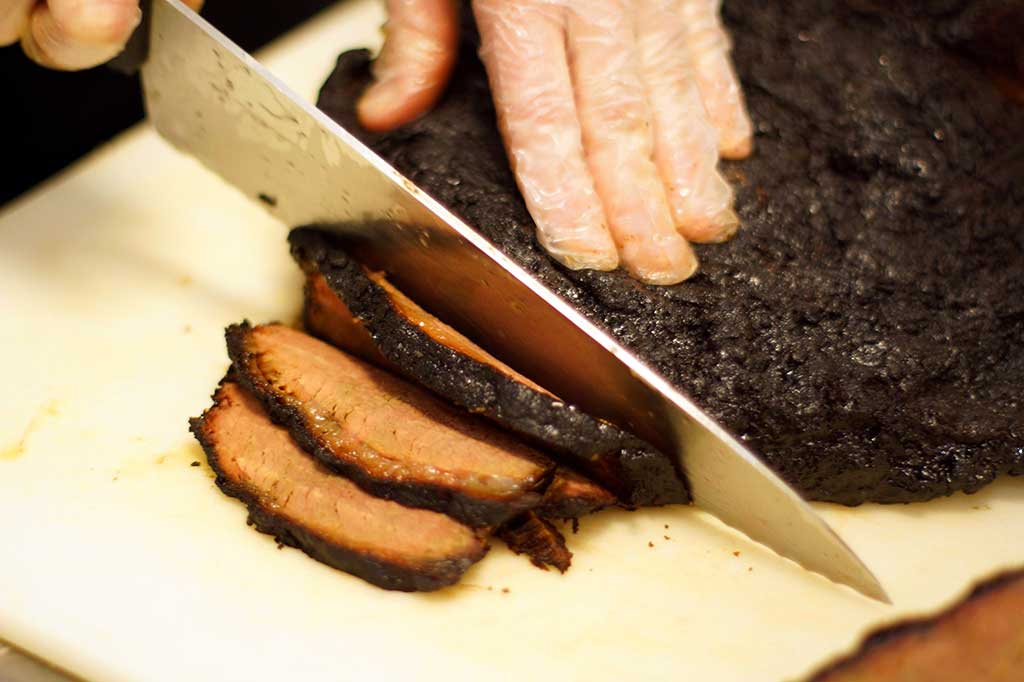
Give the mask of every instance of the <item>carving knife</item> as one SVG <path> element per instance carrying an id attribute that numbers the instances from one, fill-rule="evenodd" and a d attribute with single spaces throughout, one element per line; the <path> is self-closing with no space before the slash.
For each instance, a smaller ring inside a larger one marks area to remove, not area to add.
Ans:
<path id="1" fill-rule="evenodd" d="M 503 254 L 484 237 L 414 185 L 320 111 L 293 93 L 255 60 L 178 0 L 153 0 L 140 38 L 149 40 L 141 70 L 148 116 L 159 133 L 176 147 L 192 155 L 289 226 L 320 224 L 339 233 L 358 258 L 389 273 L 403 291 L 520 371 L 582 409 L 625 427 L 677 457 L 697 506 L 767 547 L 809 569 L 881 601 L 889 598 L 869 569 L 803 499 L 688 397 Z"/>

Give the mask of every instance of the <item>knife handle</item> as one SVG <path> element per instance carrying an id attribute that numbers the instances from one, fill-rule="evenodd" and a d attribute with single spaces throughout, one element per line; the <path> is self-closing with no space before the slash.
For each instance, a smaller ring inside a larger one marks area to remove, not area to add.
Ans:
<path id="1" fill-rule="evenodd" d="M 106 65 L 112 69 L 126 75 L 133 75 L 137 73 L 146 60 L 148 55 L 150 31 L 150 23 L 152 0 L 140 0 L 140 7 L 142 14 L 140 22 L 130 37 L 123 51 Z"/>

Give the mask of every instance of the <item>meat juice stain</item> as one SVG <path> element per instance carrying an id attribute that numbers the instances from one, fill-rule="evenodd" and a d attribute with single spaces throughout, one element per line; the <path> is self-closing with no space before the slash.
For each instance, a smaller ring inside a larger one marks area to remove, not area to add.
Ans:
<path id="1" fill-rule="evenodd" d="M 5 460 L 9 461 L 17 459 L 24 453 L 24 448 L 23 441 L 20 441 L 10 446 L 2 449 L 0 449 L 0 460 Z"/>
<path id="2" fill-rule="evenodd" d="M 187 466 L 196 467 L 201 466 L 201 459 L 197 458 L 198 444 L 188 443 L 180 447 L 171 449 L 159 454 L 153 462 L 158 465 L 169 464 L 182 464 Z"/>
<path id="3" fill-rule="evenodd" d="M 215 476 L 209 467 L 204 467 L 205 458 L 198 443 L 184 442 L 180 446 L 153 454 L 140 453 L 122 462 L 114 472 L 115 480 L 119 478 L 130 479 L 151 474 L 155 468 L 163 469 L 167 467 L 171 469 L 176 469 L 180 467 L 200 469 L 212 480 Z"/>
<path id="4" fill-rule="evenodd" d="M 18 441 L 0 450 L 0 461 L 11 461 L 19 459 L 25 452 L 29 439 L 42 425 L 46 419 L 55 417 L 59 415 L 59 403 L 55 400 L 48 400 L 41 406 L 30 420 Z"/>

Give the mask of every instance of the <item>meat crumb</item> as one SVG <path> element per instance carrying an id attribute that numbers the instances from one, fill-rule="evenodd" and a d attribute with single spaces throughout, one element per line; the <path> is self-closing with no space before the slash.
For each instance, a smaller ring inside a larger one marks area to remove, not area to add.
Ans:
<path id="1" fill-rule="evenodd" d="M 741 554 L 741 552 L 739 551 L 734 551 L 733 554 L 734 557 L 739 557 Z"/>
<path id="2" fill-rule="evenodd" d="M 669 529 L 669 524 L 664 524 L 664 528 L 666 529 Z"/>
<path id="3" fill-rule="evenodd" d="M 670 536 L 665 535 L 663 536 L 665 540 L 671 540 Z"/>
<path id="4" fill-rule="evenodd" d="M 504 594 L 508 594 L 510 591 L 510 589 L 506 587 L 507 588 L 502 588 L 502 593 Z"/>
<path id="5" fill-rule="evenodd" d="M 652 548 L 654 547 L 654 543 L 651 541 L 648 542 L 648 547 Z"/>
<path id="6" fill-rule="evenodd" d="M 200 462 L 198 461 L 192 461 L 190 465 L 192 467 L 198 467 L 200 466 Z"/>
<path id="7" fill-rule="evenodd" d="M 753 567 L 748 567 L 748 572 L 752 572 L 753 571 Z"/>

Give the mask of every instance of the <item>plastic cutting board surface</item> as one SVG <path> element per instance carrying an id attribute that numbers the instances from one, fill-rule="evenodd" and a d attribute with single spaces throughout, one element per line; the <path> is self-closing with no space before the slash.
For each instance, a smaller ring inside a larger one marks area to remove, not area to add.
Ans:
<path id="1" fill-rule="evenodd" d="M 90 680 L 114 682 L 411 679 L 693 680 L 738 681 L 795 679 L 853 644 L 869 627 L 946 603 L 977 579 L 1001 567 L 1024 563 L 1024 480 L 1004 480 L 978 494 L 911 506 L 818 507 L 878 574 L 896 602 L 887 607 L 798 569 L 690 507 L 607 513 L 583 519 L 579 534 L 568 536 L 575 558 L 567 575 L 540 571 L 499 545 L 454 588 L 431 595 L 387 593 L 315 562 L 246 527 L 244 507 L 220 494 L 185 421 L 202 410 L 227 364 L 221 330 L 238 319 L 296 321 L 302 278 L 288 256 L 285 227 L 143 126 L 126 133 L 48 184 L 0 211 L 0 484 L 0 635 Z M 296 90 L 312 98 L 343 48 L 379 44 L 380 6 L 357 0 L 335 7 L 263 53 L 263 61 Z"/>

